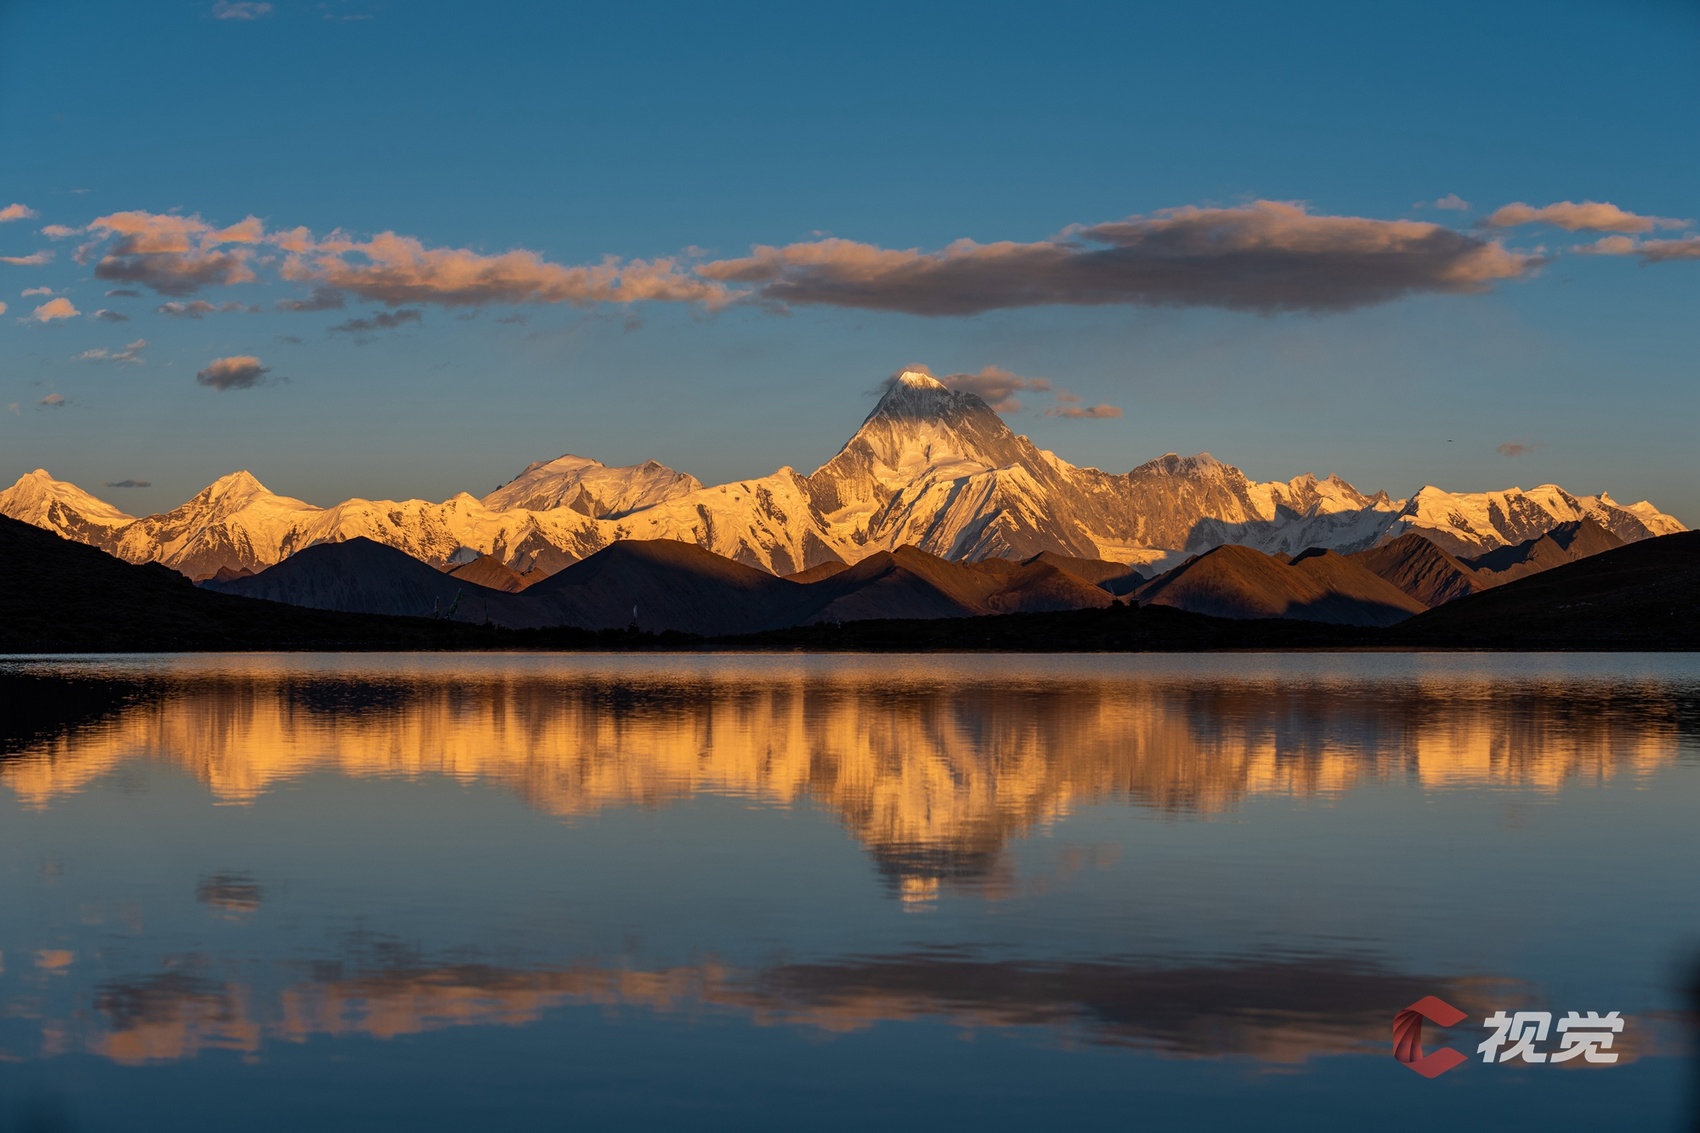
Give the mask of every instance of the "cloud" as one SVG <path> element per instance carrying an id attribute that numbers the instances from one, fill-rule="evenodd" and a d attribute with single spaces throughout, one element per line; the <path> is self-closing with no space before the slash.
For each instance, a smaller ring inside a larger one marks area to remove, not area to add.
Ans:
<path id="1" fill-rule="evenodd" d="M 232 301 L 215 304 L 205 300 L 193 300 L 187 302 L 169 301 L 157 307 L 156 312 L 171 318 L 201 319 L 205 314 L 241 312 L 255 313 L 260 309 Z"/>
<path id="2" fill-rule="evenodd" d="M 135 479 L 126 479 L 121 481 L 111 482 L 106 482 L 104 486 L 110 488 L 147 488 L 152 486 L 151 481 Z"/>
<path id="3" fill-rule="evenodd" d="M 210 13 L 213 18 L 219 20 L 234 20 L 249 21 L 261 19 L 269 15 L 273 9 L 273 4 L 259 0 L 215 0 Z"/>
<path id="4" fill-rule="evenodd" d="M 15 401 L 7 404 L 7 408 L 13 415 L 17 415 L 20 413 L 21 407 L 19 402 Z"/>
<path id="5" fill-rule="evenodd" d="M 148 344 L 146 339 L 138 339 L 125 345 L 121 351 L 110 351 L 104 348 L 95 348 L 87 350 L 73 357 L 73 360 L 86 361 L 109 361 L 124 364 L 142 365 L 146 362 L 139 354 Z"/>
<path id="6" fill-rule="evenodd" d="M 1549 224 L 1568 231 L 1589 230 L 1626 233 L 1645 233 L 1657 228 L 1684 228 L 1692 225 L 1694 221 L 1639 215 L 1626 211 L 1611 203 L 1588 201 L 1580 202 L 1562 201 L 1539 208 L 1518 201 L 1499 208 L 1483 220 L 1483 224 L 1493 227 L 1507 227 L 1531 224 Z"/>
<path id="7" fill-rule="evenodd" d="M 67 238 L 82 233 L 84 229 L 55 224 L 51 224 L 40 229 L 41 234 L 55 240 Z"/>
<path id="8" fill-rule="evenodd" d="M 140 297 L 141 292 L 133 289 L 125 288 L 117 288 L 108 290 L 104 293 L 105 297 Z"/>
<path id="9" fill-rule="evenodd" d="M 107 309 L 101 308 L 91 313 L 88 317 L 97 321 L 116 323 L 130 321 L 129 316 Z"/>
<path id="10" fill-rule="evenodd" d="M 23 266 L 38 266 L 51 262 L 56 254 L 51 250 L 42 250 L 25 256 L 0 256 L 0 261 L 9 264 Z"/>
<path id="11" fill-rule="evenodd" d="M 324 287 L 316 287 L 304 298 L 277 301 L 276 308 L 283 311 L 302 312 L 342 309 L 346 304 L 345 296 L 334 288 Z"/>
<path id="12" fill-rule="evenodd" d="M 98 240 L 112 238 L 113 244 L 96 264 L 95 277 L 110 281 L 141 284 L 165 295 L 184 296 L 208 286 L 248 282 L 257 278 L 247 263 L 250 253 L 246 246 L 260 243 L 264 236 L 262 223 L 255 216 L 224 229 L 216 229 L 196 215 L 187 217 L 134 210 L 96 218 L 88 227 Z"/>
<path id="13" fill-rule="evenodd" d="M 1111 419 L 1123 417 L 1123 409 L 1106 403 L 1092 406 L 1059 405 L 1044 409 L 1044 416 L 1071 419 Z"/>
<path id="14" fill-rule="evenodd" d="M 837 238 L 754 250 L 749 257 L 703 264 L 696 270 L 714 280 L 757 285 L 757 298 L 775 304 L 819 304 L 937 316 L 974 314 L 995 309 L 1058 304 L 1207 306 L 1256 311 L 1341 311 L 1388 301 L 1413 292 L 1482 292 L 1495 281 L 1523 276 L 1544 261 L 1508 250 L 1500 244 L 1430 223 L 1312 215 L 1300 204 L 1260 201 L 1239 208 L 1179 208 L 1094 226 L 1071 228 L 1053 239 L 1032 243 L 958 241 L 939 251 L 890 250 Z"/>
<path id="15" fill-rule="evenodd" d="M 198 383 L 220 392 L 235 389 L 247 389 L 266 383 L 270 374 L 270 368 L 263 365 L 258 357 L 246 355 L 217 358 L 205 368 L 197 372 L 196 379 Z"/>
<path id="16" fill-rule="evenodd" d="M 1578 253 L 1600 255 L 1639 255 L 1645 264 L 1688 259 L 1700 259 L 1700 234 L 1677 238 L 1648 240 L 1618 235 L 1603 237 L 1589 244 L 1574 246 L 1571 250 Z"/>
<path id="17" fill-rule="evenodd" d="M 711 306 L 722 305 L 732 297 L 723 284 L 695 277 L 674 258 L 624 261 L 611 257 L 594 266 L 564 266 L 548 262 L 535 253 L 524 249 L 486 256 L 467 249 L 427 248 L 415 238 L 384 232 L 361 244 L 336 234 L 289 254 L 279 272 L 285 280 L 323 285 L 393 306 L 430 303 L 448 307 L 476 306 L 492 303 L 626 303 L 645 300 L 701 302 Z"/>
<path id="18" fill-rule="evenodd" d="M 986 367 L 975 373 L 955 373 L 938 377 L 941 383 L 952 389 L 973 393 L 980 397 L 994 410 L 1000 413 L 1019 412 L 1023 406 L 1016 394 L 1023 391 L 1049 392 L 1053 385 L 1047 378 L 1024 378 L 996 365 Z M 922 365 L 907 368 L 927 371 Z"/>
<path id="19" fill-rule="evenodd" d="M 42 323 L 74 317 L 81 314 L 68 299 L 63 297 L 57 297 L 37 307 L 29 318 Z"/>
<path id="20" fill-rule="evenodd" d="M 379 330 L 389 329 L 393 330 L 410 323 L 422 323 L 422 312 L 417 309 L 403 309 L 392 312 L 379 312 L 368 318 L 354 318 L 329 328 L 329 333 L 348 333 L 361 342 L 370 341 L 369 336 Z"/>
<path id="21" fill-rule="evenodd" d="M 56 408 L 62 406 L 68 400 L 56 392 L 49 394 L 41 399 L 38 404 L 43 407 Z"/>
<path id="22" fill-rule="evenodd" d="M 0 315 L 4 315 L 7 309 L 7 305 L 2 301 L 0 301 Z"/>
<path id="23" fill-rule="evenodd" d="M 53 294 L 53 289 L 48 287 L 35 287 L 26 289 L 21 292 L 21 296 L 26 298 L 34 296 L 49 296 Z"/>
<path id="24" fill-rule="evenodd" d="M 1470 203 L 1455 193 L 1450 193 L 1431 202 L 1419 202 L 1416 207 L 1431 207 L 1436 209 L 1456 211 L 1468 211 L 1471 207 Z"/>
<path id="25" fill-rule="evenodd" d="M 1501 455 L 1508 458 L 1515 458 L 1526 454 L 1534 450 L 1536 445 L 1524 442 L 1506 442 L 1497 446 L 1496 451 Z"/>
<path id="26" fill-rule="evenodd" d="M 0 224 L 25 219 L 30 219 L 39 216 L 36 211 L 20 203 L 13 203 L 0 209 Z"/>

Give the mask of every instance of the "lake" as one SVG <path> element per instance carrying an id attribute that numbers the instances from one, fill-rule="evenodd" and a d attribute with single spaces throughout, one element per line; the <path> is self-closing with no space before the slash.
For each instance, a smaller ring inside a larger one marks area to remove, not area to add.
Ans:
<path id="1" fill-rule="evenodd" d="M 1693 655 L 1254 654 L 1173 656 L 460 655 L 121 656 L 3 660 L 13 725 L 0 766 L 0 1130 L 936 1129 L 1127 1128 L 1176 1129 L 1687 1128 L 1694 1119 L 1694 1056 L 1684 991 L 1700 956 L 1700 658 Z M 1392 1057 L 1393 1016 L 1431 994 L 1468 1017 L 1423 1033 L 1423 1052 L 1451 1046 L 1468 1058 L 1431 1079 Z M 1508 1062 L 1478 1054 L 1495 1011 L 1549 1013 L 1554 1025 Z M 1570 1012 L 1619 1013 L 1608 1062 L 1566 1056 L 1558 1025 Z"/>

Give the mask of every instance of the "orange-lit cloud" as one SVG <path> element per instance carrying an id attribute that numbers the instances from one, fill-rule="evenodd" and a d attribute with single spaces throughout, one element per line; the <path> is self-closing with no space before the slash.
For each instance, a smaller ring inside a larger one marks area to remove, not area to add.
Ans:
<path id="1" fill-rule="evenodd" d="M 1106 403 L 1092 406 L 1057 405 L 1044 410 L 1044 416 L 1071 419 L 1115 419 L 1123 416 L 1123 409 Z"/>
<path id="2" fill-rule="evenodd" d="M 1571 250 L 1578 253 L 1600 255 L 1638 255 L 1647 263 L 1700 258 L 1700 234 L 1676 238 L 1640 240 L 1625 236 L 1607 236 L 1588 244 L 1575 246 Z"/>
<path id="3" fill-rule="evenodd" d="M 51 262 L 54 258 L 55 253 L 51 250 L 41 250 L 25 256 L 0 256 L 0 261 L 8 264 L 26 266 L 34 266 L 41 265 Z"/>
<path id="4" fill-rule="evenodd" d="M 95 277 L 110 281 L 143 284 L 162 294 L 185 296 L 207 286 L 248 282 L 257 278 L 246 262 L 250 253 L 244 245 L 257 244 L 263 237 L 263 225 L 253 216 L 220 231 L 198 217 L 133 210 L 96 218 L 87 229 L 98 238 L 114 238 L 114 243 L 96 264 Z"/>
<path id="5" fill-rule="evenodd" d="M 1070 228 L 1053 239 L 1032 243 L 958 241 L 938 251 L 892 250 L 835 238 L 777 247 L 759 246 L 747 257 L 704 264 L 696 270 L 714 280 L 755 285 L 758 298 L 778 304 L 815 304 L 898 311 L 927 316 L 966 315 L 995 309 L 1056 304 L 1196 305 L 1259 311 L 1338 311 L 1384 302 L 1414 292 L 1481 292 L 1494 282 L 1527 274 L 1542 262 L 1539 257 L 1512 252 L 1498 243 L 1430 223 L 1313 215 L 1301 204 L 1261 200 L 1238 208 L 1179 208 L 1100 225 Z"/>
<path id="6" fill-rule="evenodd" d="M 0 209 L 0 224 L 25 219 L 35 218 L 39 213 L 20 203 L 13 203 Z"/>
<path id="7" fill-rule="evenodd" d="M 56 392 L 47 395 L 41 399 L 38 404 L 44 407 L 53 408 L 61 407 L 68 400 Z"/>
<path id="8" fill-rule="evenodd" d="M 316 284 L 394 306 L 432 302 L 449 308 L 494 303 L 626 303 L 645 300 L 700 302 L 714 307 L 731 298 L 723 284 L 696 278 L 675 259 L 621 261 L 611 257 L 594 266 L 565 266 L 548 262 L 535 253 L 524 249 L 487 256 L 467 249 L 427 248 L 417 239 L 384 232 L 363 243 L 336 234 L 287 257 L 280 273 L 289 281 Z"/>
<path id="9" fill-rule="evenodd" d="M 234 389 L 249 389 L 266 382 L 271 370 L 256 357 L 249 355 L 239 355 L 216 359 L 205 368 L 197 372 L 196 379 L 199 384 L 221 392 Z"/>
<path id="10" fill-rule="evenodd" d="M 69 299 L 62 297 L 57 297 L 36 307 L 29 318 L 42 323 L 71 318 L 80 314 Z"/>
<path id="11" fill-rule="evenodd" d="M 1562 201 L 1539 208 L 1518 201 L 1497 209 L 1482 222 L 1491 227 L 1506 227 L 1537 223 L 1553 225 L 1567 231 L 1590 230 L 1625 233 L 1643 233 L 1659 228 L 1682 228 L 1692 225 L 1692 221 L 1641 215 L 1626 211 L 1608 202 L 1585 201 L 1581 202 Z"/>
<path id="12" fill-rule="evenodd" d="M 56 240 L 65 238 L 82 233 L 84 229 L 55 224 L 51 224 L 40 229 L 41 234 Z"/>
<path id="13" fill-rule="evenodd" d="M 1522 442 L 1507 442 L 1499 445 L 1496 450 L 1500 455 L 1510 458 L 1521 456 L 1533 451 L 1536 446 L 1530 443 Z"/>

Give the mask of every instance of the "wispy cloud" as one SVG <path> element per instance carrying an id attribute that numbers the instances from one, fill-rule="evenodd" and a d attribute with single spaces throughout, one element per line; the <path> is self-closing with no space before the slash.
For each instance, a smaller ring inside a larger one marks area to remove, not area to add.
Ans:
<path id="1" fill-rule="evenodd" d="M 1024 407 L 1016 394 L 1026 391 L 1048 392 L 1053 388 L 1050 379 L 1022 377 L 994 364 L 974 373 L 961 372 L 941 376 L 936 379 L 949 388 L 974 393 L 988 403 L 991 408 L 1000 413 L 1018 412 Z"/>
<path id="2" fill-rule="evenodd" d="M 48 408 L 57 408 L 67 403 L 67 399 L 58 393 L 53 391 L 41 399 L 38 403 L 40 406 Z"/>
<path id="3" fill-rule="evenodd" d="M 62 297 L 56 297 L 36 307 L 29 319 L 43 323 L 75 317 L 80 314 L 69 299 Z"/>
<path id="4" fill-rule="evenodd" d="M 1106 403 L 1091 406 L 1057 405 L 1044 410 L 1044 416 L 1069 419 L 1115 419 L 1123 416 L 1123 409 Z"/>
<path id="5" fill-rule="evenodd" d="M 362 243 L 335 234 L 321 242 L 306 242 L 286 258 L 280 272 L 285 280 L 321 285 L 393 306 L 420 304 L 461 307 L 500 303 L 625 303 L 647 300 L 700 302 L 714 307 L 732 298 L 724 284 L 695 277 L 681 262 L 671 258 L 623 261 L 611 257 L 594 266 L 565 266 L 548 262 L 532 251 L 522 249 L 489 256 L 467 249 L 429 248 L 416 239 L 385 231 Z"/>
<path id="6" fill-rule="evenodd" d="M 1022 393 L 1049 393 L 1056 404 L 1043 410 L 1044 415 L 1062 417 L 1119 417 L 1121 409 L 1106 405 L 1084 408 L 1079 406 L 1081 398 L 1073 393 L 1056 387 L 1051 379 L 1043 377 L 1022 377 L 1000 366 L 990 365 L 977 372 L 962 372 L 936 376 L 925 364 L 910 364 L 891 376 L 884 385 L 895 383 L 903 371 L 917 371 L 928 374 L 950 389 L 974 394 L 987 403 L 990 408 L 1001 414 L 1021 413 L 1024 406 L 1018 395 Z"/>
<path id="7" fill-rule="evenodd" d="M 408 324 L 418 324 L 422 322 L 422 312 L 418 309 L 402 309 L 392 312 L 379 312 L 369 317 L 353 318 L 329 328 L 329 334 L 344 333 L 353 336 L 357 342 L 362 344 L 371 341 L 371 336 L 380 330 L 393 330 Z"/>
<path id="8" fill-rule="evenodd" d="M 1646 264 L 1678 260 L 1700 259 L 1700 235 L 1661 239 L 1636 239 L 1626 236 L 1616 235 L 1601 238 L 1589 244 L 1575 246 L 1570 250 L 1582 254 L 1622 256 L 1639 255 Z"/>
<path id="9" fill-rule="evenodd" d="M 63 239 L 83 233 L 84 229 L 55 224 L 50 224 L 40 229 L 41 234 L 55 240 Z"/>
<path id="10" fill-rule="evenodd" d="M 1521 456 L 1533 451 L 1537 446 L 1527 442 L 1506 442 L 1497 446 L 1496 451 L 1501 455 L 1508 458 L 1513 458 Z"/>
<path id="11" fill-rule="evenodd" d="M 106 297 L 140 297 L 141 293 L 135 289 L 123 288 L 109 289 L 104 293 Z"/>
<path id="12" fill-rule="evenodd" d="M 170 301 L 159 305 L 156 309 L 157 313 L 173 318 L 200 319 L 208 314 L 218 313 L 257 312 L 259 308 L 245 305 L 231 300 L 215 304 L 205 300 L 193 300 L 188 302 Z"/>
<path id="13" fill-rule="evenodd" d="M 251 21 L 267 17 L 273 10 L 273 4 L 260 0 L 215 0 L 210 13 L 213 18 L 219 20 L 230 20 Z"/>
<path id="14" fill-rule="evenodd" d="M 92 348 L 74 356 L 72 360 L 83 361 L 108 361 L 123 364 L 141 365 L 146 363 L 139 353 L 148 345 L 147 339 L 138 339 L 126 344 L 121 350 L 109 350 L 105 348 Z"/>
<path id="15" fill-rule="evenodd" d="M 0 208 L 0 223 L 5 223 L 34 218 L 39 215 L 36 211 L 21 203 L 13 203 Z"/>
<path id="16" fill-rule="evenodd" d="M 1537 208 L 1522 202 L 1516 202 L 1500 207 L 1481 222 L 1489 227 L 1507 227 L 1531 224 L 1547 224 L 1569 231 L 1589 230 L 1625 233 L 1646 233 L 1658 228 L 1682 228 L 1691 226 L 1694 221 L 1635 214 L 1608 202 L 1585 201 L 1581 202 L 1563 201 Z"/>
<path id="17" fill-rule="evenodd" d="M 1471 207 L 1470 203 L 1455 193 L 1449 193 L 1444 196 L 1432 201 L 1418 202 L 1412 207 L 1421 208 L 1432 208 L 1453 211 L 1468 211 Z"/>
<path id="18" fill-rule="evenodd" d="M 136 479 L 127 479 L 113 482 L 106 482 L 104 486 L 110 488 L 147 488 L 152 486 L 151 481 Z"/>
<path id="19" fill-rule="evenodd" d="M 1434 224 L 1311 214 L 1302 204 L 1260 201 L 1239 208 L 1179 208 L 1105 224 L 1071 228 L 1053 239 L 1032 243 L 958 241 L 938 251 L 890 250 L 837 238 L 756 250 L 748 257 L 702 264 L 697 271 L 714 280 L 755 285 L 758 298 L 776 304 L 813 304 L 896 311 L 928 316 L 969 315 L 996 309 L 1059 304 L 1208 306 L 1264 312 L 1349 310 L 1420 292 L 1471 292 L 1529 273 L 1541 258 L 1509 251 L 1500 244 Z"/>
<path id="20" fill-rule="evenodd" d="M 316 287 L 305 297 L 277 301 L 275 305 L 278 310 L 294 312 L 305 312 L 341 309 L 346 305 L 345 295 L 333 288 L 325 287 Z"/>
<path id="21" fill-rule="evenodd" d="M 126 322 L 130 321 L 129 316 L 116 311 L 102 308 L 94 311 L 88 317 L 97 321 L 113 323 Z"/>
<path id="22" fill-rule="evenodd" d="M 219 392 L 252 388 L 268 381 L 271 371 L 258 357 L 247 355 L 238 355 L 215 359 L 205 368 L 197 372 L 196 379 L 198 383 Z"/>
<path id="23" fill-rule="evenodd" d="M 37 266 L 47 264 L 54 259 L 55 253 L 51 250 L 42 250 L 23 256 L 0 256 L 0 261 L 11 265 L 28 266 Z"/>
<path id="24" fill-rule="evenodd" d="M 25 298 L 36 296 L 50 296 L 54 293 L 52 288 L 43 286 L 25 289 L 21 292 L 21 296 Z"/>

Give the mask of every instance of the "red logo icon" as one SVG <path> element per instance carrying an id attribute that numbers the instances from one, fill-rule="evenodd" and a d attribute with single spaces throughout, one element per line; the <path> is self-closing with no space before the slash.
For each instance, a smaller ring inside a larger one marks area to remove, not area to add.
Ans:
<path id="1" fill-rule="evenodd" d="M 1423 1020 L 1427 1019 L 1440 1027 L 1451 1027 L 1464 1020 L 1467 1014 L 1432 995 L 1423 998 L 1397 1013 L 1393 1023 L 1394 1057 L 1426 1078 L 1435 1078 L 1465 1061 L 1467 1056 L 1449 1047 L 1442 1047 L 1424 1057 L 1421 1046 Z"/>

